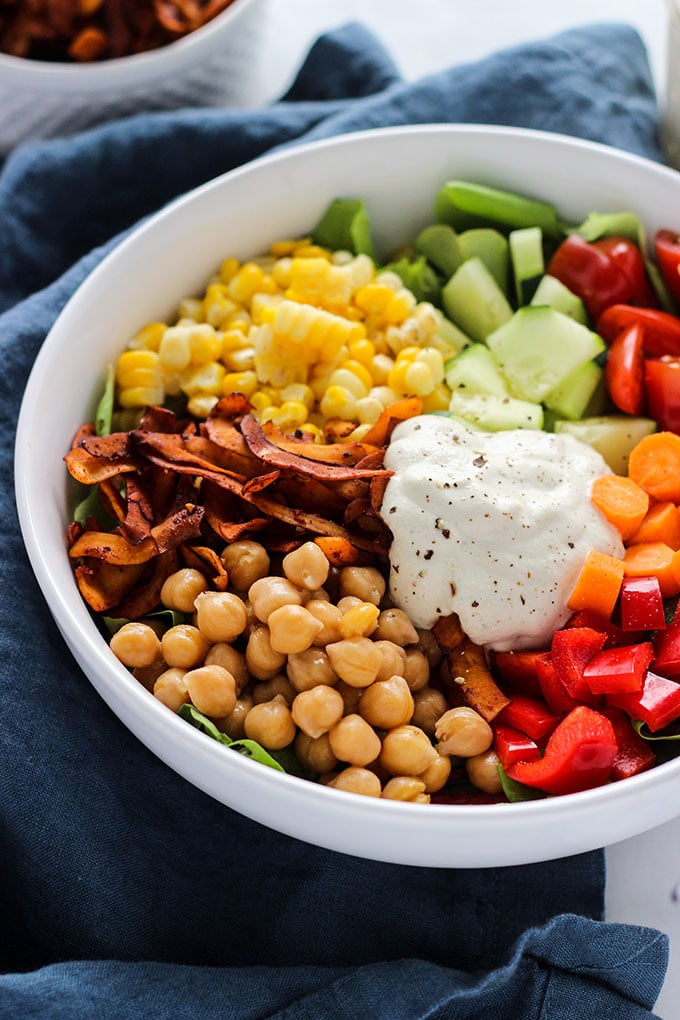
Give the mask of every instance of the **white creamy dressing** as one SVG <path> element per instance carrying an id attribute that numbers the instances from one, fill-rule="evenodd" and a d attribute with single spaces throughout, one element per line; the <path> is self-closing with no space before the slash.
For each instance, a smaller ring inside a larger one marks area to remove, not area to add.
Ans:
<path id="1" fill-rule="evenodd" d="M 618 531 L 610 525 L 589 499 L 593 480 L 611 471 L 599 453 L 572 437 L 525 429 L 491 433 L 469 430 L 462 424 L 442 416 L 421 416 L 399 424 L 393 433 L 384 464 L 394 474 L 386 488 L 380 513 L 394 535 L 390 553 L 390 592 L 395 605 L 405 610 L 418 627 L 431 628 L 438 618 L 456 612 L 467 635 L 476 643 L 495 650 L 548 647 L 552 633 L 561 627 L 571 614 L 565 605 L 590 549 L 622 557 L 624 550 Z"/>

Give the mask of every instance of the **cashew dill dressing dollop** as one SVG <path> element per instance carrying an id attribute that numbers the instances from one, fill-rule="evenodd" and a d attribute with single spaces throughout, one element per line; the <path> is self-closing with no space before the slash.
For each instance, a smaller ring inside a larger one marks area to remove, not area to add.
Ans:
<path id="1" fill-rule="evenodd" d="M 568 620 L 567 600 L 590 549 L 621 557 L 624 550 L 619 534 L 589 500 L 592 480 L 610 471 L 600 454 L 572 437 L 531 430 L 514 430 L 492 433 L 470 430 L 459 422 L 440 416 L 421 416 L 402 423 L 394 430 L 384 463 L 394 474 L 387 484 L 380 512 L 394 536 L 390 552 L 390 594 L 396 605 L 407 612 L 417 627 L 431 628 L 439 617 L 457 612 L 464 630 L 475 643 L 498 650 L 548 646 L 552 633 Z"/>

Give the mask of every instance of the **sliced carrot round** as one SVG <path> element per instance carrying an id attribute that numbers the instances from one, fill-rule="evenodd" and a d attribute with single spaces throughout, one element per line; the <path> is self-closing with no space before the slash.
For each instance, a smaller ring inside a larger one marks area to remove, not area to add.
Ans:
<path id="1" fill-rule="evenodd" d="M 642 523 L 649 508 L 649 494 L 631 478 L 613 474 L 606 474 L 595 479 L 591 488 L 591 500 L 612 525 L 618 529 L 624 541 L 634 535 Z"/>
<path id="2" fill-rule="evenodd" d="M 661 593 L 666 598 L 680 593 L 680 575 L 677 552 L 663 542 L 648 542 L 629 546 L 626 550 L 624 557 L 624 570 L 626 576 L 654 576 L 658 579 Z"/>
<path id="3" fill-rule="evenodd" d="M 630 454 L 628 468 L 628 477 L 634 481 L 651 496 L 656 500 L 663 501 L 669 500 L 675 503 L 680 503 L 680 435 L 667 431 L 661 431 L 645 437 L 634 447 Z"/>

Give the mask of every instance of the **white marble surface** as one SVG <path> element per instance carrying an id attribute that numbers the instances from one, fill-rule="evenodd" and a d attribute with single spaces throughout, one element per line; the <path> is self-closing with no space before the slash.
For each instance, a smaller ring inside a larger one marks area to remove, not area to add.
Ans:
<path id="1" fill-rule="evenodd" d="M 646 44 L 660 103 L 664 106 L 667 75 L 667 10 L 664 0 L 537 0 L 423 0 L 266 0 L 266 15 L 259 57 L 243 101 L 249 107 L 275 98 L 285 90 L 308 47 L 319 33 L 352 20 L 360 21 L 380 38 L 406 79 L 414 79 L 435 70 L 476 59 L 507 46 L 547 36 L 564 29 L 596 22 L 621 21 L 635 26 Z M 680 903 L 673 900 L 673 890 L 680 879 L 680 819 L 641 836 L 607 849 L 607 919 L 656 927 L 670 935 L 671 957 L 668 976 L 656 1009 L 663 1020 L 676 1020 L 680 1015 Z"/>

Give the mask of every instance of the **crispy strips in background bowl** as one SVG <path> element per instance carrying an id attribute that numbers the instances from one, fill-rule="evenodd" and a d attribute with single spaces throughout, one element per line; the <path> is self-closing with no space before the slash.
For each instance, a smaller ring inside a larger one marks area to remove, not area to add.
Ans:
<path id="1" fill-rule="evenodd" d="M 182 564 L 199 568 L 219 591 L 229 584 L 219 553 L 225 544 L 250 536 L 263 544 L 271 554 L 284 553 L 311 539 L 317 542 L 333 566 L 377 562 L 386 557 L 392 535 L 378 512 L 390 473 L 383 466 L 384 452 L 396 424 L 422 412 L 422 402 L 417 398 L 402 399 L 386 409 L 361 442 L 333 441 L 345 423 L 328 423 L 326 443 L 316 444 L 302 433 L 286 435 L 270 422 L 261 425 L 253 418 L 248 400 L 238 393 L 221 398 L 205 422 L 181 421 L 169 409 L 149 408 L 135 430 L 97 437 L 89 424 L 80 429 L 64 461 L 73 479 L 87 486 L 97 485 L 102 513 L 68 527 L 68 547 L 80 592 L 92 610 L 131 620 L 146 615 L 158 606 L 163 581 Z M 112 529 L 101 523 L 107 520 L 115 522 Z"/>

